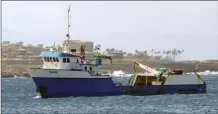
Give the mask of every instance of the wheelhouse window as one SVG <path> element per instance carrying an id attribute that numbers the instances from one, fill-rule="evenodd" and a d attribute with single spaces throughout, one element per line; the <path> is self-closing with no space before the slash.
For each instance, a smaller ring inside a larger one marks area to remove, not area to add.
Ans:
<path id="1" fill-rule="evenodd" d="M 90 71 L 92 71 L 92 67 L 90 67 Z"/>
<path id="2" fill-rule="evenodd" d="M 55 57 L 53 57 L 53 62 L 57 62 Z"/>
<path id="3" fill-rule="evenodd" d="M 67 63 L 70 63 L 70 59 L 68 57 L 67 59 Z"/>
<path id="4" fill-rule="evenodd" d="M 59 62 L 59 60 L 60 59 L 56 58 L 56 62 Z"/>
<path id="5" fill-rule="evenodd" d="M 87 67 L 85 65 L 85 70 L 87 70 Z"/>
<path id="6" fill-rule="evenodd" d="M 43 58 L 45 62 L 59 62 L 59 59 L 56 57 L 45 57 Z"/>
<path id="7" fill-rule="evenodd" d="M 44 57 L 44 61 L 48 62 L 49 60 L 49 58 L 48 57 Z"/>
<path id="8" fill-rule="evenodd" d="M 66 58 L 63 58 L 63 63 L 66 63 Z"/>
<path id="9" fill-rule="evenodd" d="M 77 62 L 75 63 L 79 63 L 79 61 L 77 57 Z"/>

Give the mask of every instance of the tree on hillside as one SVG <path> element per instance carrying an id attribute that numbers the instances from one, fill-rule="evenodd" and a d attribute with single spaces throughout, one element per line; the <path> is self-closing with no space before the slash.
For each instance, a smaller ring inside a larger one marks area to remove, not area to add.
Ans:
<path id="1" fill-rule="evenodd" d="M 139 52 L 136 48 L 135 53 L 136 56 L 137 54 L 138 56 Z"/>
<path id="2" fill-rule="evenodd" d="M 162 51 L 162 56 L 165 56 L 166 52 L 167 51 Z"/>
<path id="3" fill-rule="evenodd" d="M 176 59 L 177 54 L 178 56 L 178 50 L 176 49 L 174 49 L 170 52 L 172 52 L 173 59 L 175 62 Z"/>
<path id="4" fill-rule="evenodd" d="M 128 53 L 127 56 L 132 56 L 133 54 L 132 53 Z"/>
<path id="5" fill-rule="evenodd" d="M 158 56 L 161 56 L 161 51 L 157 51 Z"/>
<path id="6" fill-rule="evenodd" d="M 152 58 L 153 57 L 154 51 L 154 49 L 150 49 L 152 50 L 150 51 L 151 53 Z"/>
<path id="7" fill-rule="evenodd" d="M 182 50 L 177 50 L 178 52 L 178 56 L 180 59 L 180 55 L 184 52 L 183 48 Z"/>
<path id="8" fill-rule="evenodd" d="M 144 55 L 148 55 L 147 50 L 144 50 L 143 54 L 144 52 Z"/>
<path id="9" fill-rule="evenodd" d="M 169 59 L 172 60 L 170 54 L 171 56 L 171 52 L 172 51 L 168 50 L 164 53 L 166 53 L 166 56 L 169 61 Z"/>

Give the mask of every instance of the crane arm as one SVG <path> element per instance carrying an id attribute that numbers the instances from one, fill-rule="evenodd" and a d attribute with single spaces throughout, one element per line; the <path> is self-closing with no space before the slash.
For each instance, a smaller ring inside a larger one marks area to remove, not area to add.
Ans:
<path id="1" fill-rule="evenodd" d="M 142 64 L 135 61 L 133 62 L 135 67 L 135 65 L 153 74 L 154 75 L 158 75 L 160 73 L 158 71 L 147 66 Z"/>

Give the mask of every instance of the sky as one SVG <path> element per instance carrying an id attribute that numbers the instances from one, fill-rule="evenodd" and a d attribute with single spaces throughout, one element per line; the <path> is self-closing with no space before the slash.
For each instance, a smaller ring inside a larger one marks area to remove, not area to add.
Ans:
<path id="1" fill-rule="evenodd" d="M 140 1 L 70 1 L 66 2 L 54 1 L 42 1 L 44 2 L 36 1 L 26 1 L 12 2 L 2 1 L 2 41 L 8 40 L 12 42 L 22 41 L 26 44 L 45 44 L 46 46 L 55 44 L 54 43 L 62 44 L 62 40 L 66 40 L 67 26 L 67 11 L 68 5 L 71 5 L 70 20 L 71 27 L 70 30 L 71 39 L 78 40 L 88 40 L 92 41 L 96 44 L 102 44 L 102 50 L 108 48 L 112 48 L 121 49 L 128 52 L 134 52 L 135 49 L 142 50 L 149 50 L 153 49 L 157 50 L 184 49 L 184 52 L 179 59 L 184 60 L 197 60 L 218 59 L 218 1 Z"/>

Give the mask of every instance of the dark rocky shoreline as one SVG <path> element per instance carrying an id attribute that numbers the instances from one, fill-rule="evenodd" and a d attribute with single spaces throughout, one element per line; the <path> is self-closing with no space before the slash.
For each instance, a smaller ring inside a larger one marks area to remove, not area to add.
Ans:
<path id="1" fill-rule="evenodd" d="M 141 63 L 149 66 L 155 68 L 162 67 L 164 63 L 165 65 L 165 66 L 171 69 L 181 69 L 185 72 L 184 73 L 190 72 L 194 72 L 194 68 L 196 63 L 192 62 L 194 63 L 188 62 L 187 63 L 181 62 L 169 62 L 165 63 L 161 62 L 155 62 L 157 63 L 153 62 L 141 62 Z M 103 64 L 102 69 L 113 71 L 116 70 L 121 70 L 127 73 L 132 73 L 133 71 L 133 65 L 130 61 L 129 63 L 120 64 L 104 65 Z M 218 62 L 216 63 L 198 63 L 198 72 L 203 72 L 207 70 L 214 71 L 218 71 Z M 139 68 L 137 68 L 137 72 L 146 72 L 143 69 Z"/>
<path id="2" fill-rule="evenodd" d="M 1 78 L 11 78 L 16 76 L 19 77 L 31 77 L 30 74 L 26 73 L 18 73 L 20 74 L 16 73 L 10 73 L 2 72 L 1 74 Z"/>
<path id="3" fill-rule="evenodd" d="M 196 62 L 198 65 L 198 72 L 203 72 L 207 70 L 216 71 L 218 71 L 218 61 L 206 62 L 193 61 L 179 62 L 170 62 L 152 61 L 146 61 L 142 62 L 139 63 L 141 63 L 149 66 L 155 68 L 163 66 L 164 63 L 166 67 L 173 69 L 181 69 L 185 72 L 183 73 L 192 72 L 193 72 Z M 2 71 L 3 71 L 1 74 L 1 78 L 5 78 L 14 77 L 15 75 L 18 77 L 30 77 L 30 76 L 27 72 L 27 71 L 30 66 L 20 65 L 15 65 L 13 66 L 8 66 L 2 67 Z M 118 63 L 119 62 L 111 64 L 106 64 L 101 66 L 100 69 L 110 71 L 114 71 L 121 70 L 127 73 L 133 73 L 133 63 L 131 62 L 122 62 Z M 145 72 L 145 71 L 139 68 L 137 68 L 137 72 Z M 36 64 L 35 66 L 37 66 Z M 38 66 L 39 68 L 39 65 Z"/>

